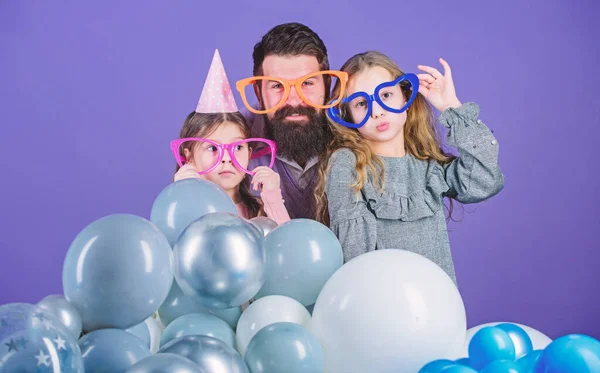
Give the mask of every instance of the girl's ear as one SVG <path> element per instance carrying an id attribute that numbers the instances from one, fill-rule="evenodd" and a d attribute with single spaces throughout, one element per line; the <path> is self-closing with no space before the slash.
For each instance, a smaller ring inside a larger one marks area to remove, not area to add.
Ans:
<path id="1" fill-rule="evenodd" d="M 186 162 L 187 163 L 191 163 L 193 164 L 192 152 L 187 148 L 185 148 L 184 151 L 184 155 Z"/>

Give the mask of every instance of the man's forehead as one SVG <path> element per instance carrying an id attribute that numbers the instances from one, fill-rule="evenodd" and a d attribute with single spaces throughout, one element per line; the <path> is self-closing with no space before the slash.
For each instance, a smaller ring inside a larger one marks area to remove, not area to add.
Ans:
<path id="1" fill-rule="evenodd" d="M 288 55 L 284 56 L 278 55 L 268 55 L 263 62 L 263 75 L 292 80 L 296 79 L 311 73 L 319 71 L 320 69 L 318 61 L 316 57 L 308 55 Z"/>

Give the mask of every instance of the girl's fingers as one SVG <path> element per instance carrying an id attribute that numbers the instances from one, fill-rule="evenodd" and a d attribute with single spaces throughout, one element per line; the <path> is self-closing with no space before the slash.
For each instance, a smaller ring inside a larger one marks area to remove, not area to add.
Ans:
<path id="1" fill-rule="evenodd" d="M 418 77 L 420 82 L 433 83 L 435 80 L 435 78 L 429 74 L 417 74 Z"/>
<path id="2" fill-rule="evenodd" d="M 438 70 L 432 67 L 423 65 L 418 65 L 418 67 L 419 69 L 428 73 L 434 77 L 437 78 L 442 78 L 443 76 Z"/>
<path id="3" fill-rule="evenodd" d="M 451 69 L 449 65 L 443 58 L 439 58 L 440 63 L 441 63 L 444 68 L 444 75 L 447 75 L 451 76 Z"/>
<path id="4" fill-rule="evenodd" d="M 253 190 L 258 190 L 259 186 L 263 183 L 264 179 L 264 175 L 258 174 L 257 172 L 251 182 L 251 183 L 253 187 Z"/>

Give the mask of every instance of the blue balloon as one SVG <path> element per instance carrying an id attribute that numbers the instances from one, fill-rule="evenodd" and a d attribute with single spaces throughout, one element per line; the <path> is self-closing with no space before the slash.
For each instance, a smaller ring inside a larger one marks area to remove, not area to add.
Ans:
<path id="1" fill-rule="evenodd" d="M 313 304 L 305 306 L 307 310 L 308 310 L 311 316 L 312 316 L 315 304 Z"/>
<path id="2" fill-rule="evenodd" d="M 185 336 L 171 341 L 161 348 L 157 354 L 168 353 L 174 353 L 185 357 L 195 363 L 206 373 L 249 373 L 248 369 L 244 361 L 237 351 L 227 345 L 222 341 L 212 337 L 200 335 L 195 335 L 191 336 Z"/>
<path id="3" fill-rule="evenodd" d="M 49 295 L 36 304 L 38 306 L 46 310 L 54 315 L 63 322 L 63 323 L 72 333 L 72 334 L 76 340 L 81 336 L 82 330 L 82 323 L 80 315 L 74 306 L 68 302 L 63 295 Z"/>
<path id="4" fill-rule="evenodd" d="M 504 360 L 497 360 L 487 365 L 484 369 L 479 372 L 482 373 L 530 373 L 530 371 L 523 371 L 521 365 L 514 361 Z"/>
<path id="5" fill-rule="evenodd" d="M 32 304 L 22 303 L 10 303 L 0 307 L 0 372 L 41 372 L 84 373 L 84 366 L 81 351 L 76 339 L 68 328 L 52 313 Z"/>
<path id="6" fill-rule="evenodd" d="M 265 248 L 267 259 L 265 283 L 256 296 L 256 299 L 271 295 L 283 295 L 294 299 L 306 306 L 314 304 L 321 290 L 327 281 L 343 264 L 343 254 L 340 242 L 332 231 L 326 226 L 316 221 L 308 219 L 294 219 L 277 227 L 265 237 Z"/>
<path id="7" fill-rule="evenodd" d="M 268 235 L 271 231 L 275 229 L 278 225 L 275 221 L 267 217 L 263 216 L 258 216 L 253 218 L 249 219 L 249 222 L 259 230 L 263 236 L 263 237 Z"/>
<path id="8" fill-rule="evenodd" d="M 470 362 L 472 367 L 478 370 L 482 369 L 490 363 L 496 360 L 515 360 L 515 347 L 508 333 L 501 329 L 492 326 L 488 326 L 479 330 L 473 335 L 468 348 Z"/>
<path id="9" fill-rule="evenodd" d="M 494 326 L 507 332 L 512 340 L 515 347 L 515 358 L 518 359 L 523 356 L 532 351 L 533 351 L 533 344 L 529 336 L 526 331 L 517 325 L 512 323 L 502 323 Z"/>
<path id="10" fill-rule="evenodd" d="M 182 316 L 175 320 L 164 329 L 160 344 L 162 347 L 172 340 L 189 335 L 204 335 L 216 338 L 224 342 L 229 346 L 234 349 L 236 348 L 235 335 L 234 331 L 226 322 L 214 315 L 207 313 L 195 313 Z"/>
<path id="11" fill-rule="evenodd" d="M 237 215 L 238 211 L 234 203 L 224 190 L 216 184 L 207 180 L 197 179 L 184 179 L 170 184 L 165 188 L 161 192 L 156 198 L 152 207 L 150 220 L 165 234 L 171 246 L 174 246 L 178 238 L 183 231 L 191 222 L 196 220 L 206 214 L 216 212 L 227 212 Z"/>
<path id="12" fill-rule="evenodd" d="M 173 281 L 174 259 L 173 253 L 167 240 L 154 224 L 143 218 L 128 214 L 114 214 L 96 220 L 83 229 L 77 236 L 68 250 L 63 268 L 63 288 L 66 299 L 77 308 L 81 317 L 84 331 L 88 332 L 97 329 L 108 328 L 127 329 L 143 321 L 153 314 L 166 298 Z"/>
<path id="13" fill-rule="evenodd" d="M 449 366 L 441 370 L 440 373 L 477 373 L 477 370 L 476 370 L 471 367 L 463 365 L 455 364 L 456 365 Z"/>
<path id="14" fill-rule="evenodd" d="M 467 357 L 455 360 L 456 363 L 462 365 L 470 367 L 471 365 L 469 358 L 465 358 Z"/>
<path id="15" fill-rule="evenodd" d="M 138 362 L 126 371 L 125 373 L 169 373 L 173 372 L 182 373 L 206 373 L 196 364 L 190 360 L 182 356 L 171 353 L 162 353 L 148 357 Z"/>
<path id="16" fill-rule="evenodd" d="M 205 215 L 190 224 L 182 233 L 173 249 L 175 260 L 175 276 L 177 284 L 185 294 L 194 298 L 207 307 L 224 309 L 240 306 L 252 299 L 257 293 L 264 282 L 265 261 L 264 238 L 257 236 L 255 228 L 249 223 L 237 215 L 227 213 L 218 212 Z"/>
<path id="17" fill-rule="evenodd" d="M 252 373 L 301 373 L 324 372 L 324 353 L 321 345 L 315 336 L 308 330 L 299 324 L 288 322 L 278 322 L 262 328 L 251 340 L 246 350 L 245 359 Z"/>
<path id="18" fill-rule="evenodd" d="M 158 311 L 161 321 L 166 327 L 174 320 L 184 315 L 192 313 L 208 312 L 220 318 L 225 321 L 235 330 L 242 311 L 240 306 L 231 308 L 220 309 L 216 308 L 209 308 L 204 306 L 197 300 L 184 294 L 178 286 L 176 281 L 173 281 L 172 287 L 165 301 L 163 302 Z"/>
<path id="19" fill-rule="evenodd" d="M 457 363 L 451 360 L 443 359 L 439 359 L 441 360 L 435 360 L 428 363 L 422 367 L 419 371 L 419 373 L 438 373 L 442 371 L 442 369 L 452 366 L 456 365 Z"/>
<path id="20" fill-rule="evenodd" d="M 103 329 L 93 331 L 83 336 L 79 341 L 79 345 L 81 349 L 86 373 L 100 373 L 123 372 L 139 361 L 147 357 L 152 355 L 148 347 L 145 346 L 143 341 L 129 332 L 118 329 Z"/>
<path id="21" fill-rule="evenodd" d="M 521 367 L 523 372 L 535 372 L 535 368 L 544 350 L 534 350 L 518 359 L 517 361 Z"/>
<path id="22" fill-rule="evenodd" d="M 600 341 L 587 335 L 577 334 L 571 334 L 556 339 L 545 348 L 536 366 L 537 371 L 545 373 L 585 373 L 600 372 Z"/>
<path id="23" fill-rule="evenodd" d="M 144 346 L 145 344 L 149 350 L 151 347 L 151 339 L 150 332 L 147 325 L 145 321 L 142 322 L 130 328 L 126 329 L 126 331 L 134 335 L 144 342 Z"/>

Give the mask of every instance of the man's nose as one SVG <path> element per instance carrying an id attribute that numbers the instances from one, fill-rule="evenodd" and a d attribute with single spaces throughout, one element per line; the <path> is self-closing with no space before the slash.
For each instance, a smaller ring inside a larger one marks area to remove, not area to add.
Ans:
<path id="1" fill-rule="evenodd" d="M 295 86 L 290 87 L 290 93 L 288 98 L 286 102 L 288 104 L 291 106 L 297 106 L 301 104 L 302 102 L 302 98 L 301 100 L 300 96 L 297 91 Z"/>

